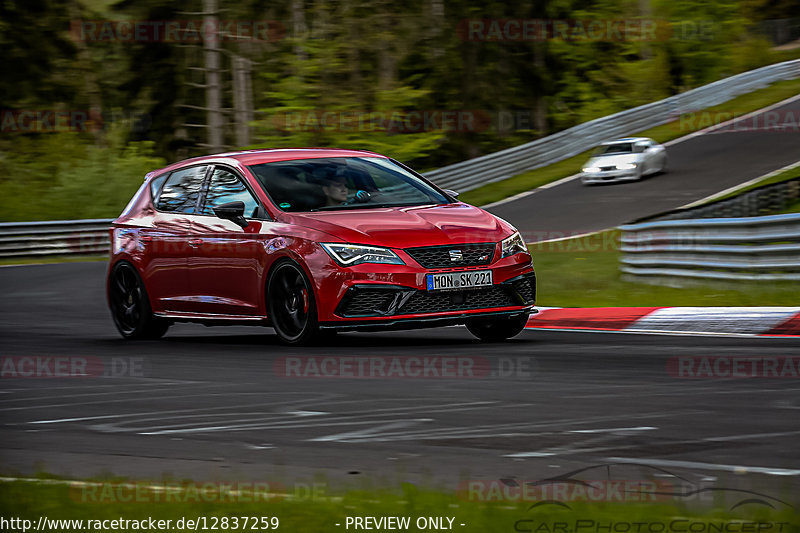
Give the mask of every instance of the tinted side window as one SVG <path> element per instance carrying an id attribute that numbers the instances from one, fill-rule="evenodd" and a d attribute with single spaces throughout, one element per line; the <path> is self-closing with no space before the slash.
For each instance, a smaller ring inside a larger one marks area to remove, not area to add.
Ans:
<path id="1" fill-rule="evenodd" d="M 157 198 L 163 184 L 169 175 L 168 173 L 156 177 L 151 179 L 150 185 L 152 198 Z"/>
<path id="2" fill-rule="evenodd" d="M 201 190 L 206 171 L 208 166 L 199 166 L 179 170 L 171 174 L 164 185 L 160 195 L 156 203 L 156 208 L 162 211 L 182 213 L 196 213 L 196 202 Z"/>
<path id="3" fill-rule="evenodd" d="M 214 215 L 214 208 L 223 204 L 236 201 L 242 201 L 245 206 L 245 217 L 251 218 L 254 217 L 258 204 L 246 187 L 235 174 L 223 168 L 216 168 L 213 173 L 202 211 L 203 215 Z"/>

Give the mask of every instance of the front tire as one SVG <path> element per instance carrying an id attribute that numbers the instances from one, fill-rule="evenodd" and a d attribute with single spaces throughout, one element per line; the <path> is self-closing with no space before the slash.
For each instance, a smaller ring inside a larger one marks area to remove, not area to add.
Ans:
<path id="1" fill-rule="evenodd" d="M 133 265 L 123 262 L 116 265 L 112 271 L 109 280 L 109 304 L 115 325 L 122 336 L 126 339 L 157 339 L 163 336 L 170 326 L 169 322 L 153 315 L 144 283 Z"/>
<path id="2" fill-rule="evenodd" d="M 484 342 L 500 342 L 514 337 L 523 331 L 528 321 L 528 317 L 524 315 L 522 317 L 508 318 L 492 318 L 472 319 L 466 323 L 467 329 L 475 336 Z"/>
<path id="3" fill-rule="evenodd" d="M 267 284 L 267 297 L 269 318 L 280 341 L 284 344 L 292 346 L 308 345 L 319 337 L 319 329 L 316 306 L 313 289 L 303 269 L 292 261 L 284 261 L 276 266 L 271 272 Z"/>

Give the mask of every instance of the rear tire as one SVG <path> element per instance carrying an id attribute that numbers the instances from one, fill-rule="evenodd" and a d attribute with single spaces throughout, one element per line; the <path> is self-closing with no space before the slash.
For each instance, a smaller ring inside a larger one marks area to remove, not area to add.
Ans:
<path id="1" fill-rule="evenodd" d="M 274 267 L 269 276 L 267 286 L 268 315 L 274 329 L 281 343 L 291 346 L 299 346 L 311 344 L 320 338 L 320 333 L 317 316 L 317 312 L 313 289 L 305 273 L 301 267 L 292 261 L 285 260 Z"/>
<path id="2" fill-rule="evenodd" d="M 475 336 L 484 342 L 500 342 L 514 337 L 523 331 L 528 320 L 527 316 L 513 318 L 492 318 L 472 319 L 466 323 L 467 329 Z"/>
<path id="3" fill-rule="evenodd" d="M 134 340 L 139 339 L 157 339 L 162 337 L 170 326 L 169 322 L 153 315 L 148 295 L 143 282 L 134 266 L 126 262 L 121 262 L 114 267 L 109 278 L 108 297 L 109 305 L 115 325 L 122 336 L 126 339 Z"/>

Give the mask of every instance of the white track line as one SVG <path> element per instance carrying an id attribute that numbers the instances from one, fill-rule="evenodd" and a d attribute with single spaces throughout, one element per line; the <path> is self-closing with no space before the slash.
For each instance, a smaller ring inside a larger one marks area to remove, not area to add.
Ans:
<path id="1" fill-rule="evenodd" d="M 757 473 L 769 475 L 786 476 L 795 476 L 800 475 L 800 470 L 796 469 L 786 469 L 780 468 L 721 464 L 674 460 L 648 459 L 635 459 L 614 457 L 610 457 L 603 460 L 610 462 L 629 464 L 639 464 L 660 467 L 672 467 L 724 471 L 739 473 Z"/>
<path id="2" fill-rule="evenodd" d="M 546 332 L 550 331 L 555 332 L 575 332 L 605 334 L 625 334 L 648 335 L 677 336 L 702 336 L 706 337 L 759 338 L 773 340 L 774 336 L 759 334 L 718 332 L 675 331 L 645 330 L 601 330 L 577 328 L 555 328 L 551 327 L 543 328 L 539 328 L 531 326 L 526 326 L 526 331 Z"/>
<path id="3" fill-rule="evenodd" d="M 635 427 L 607 428 L 599 429 L 591 429 L 571 430 L 566 433 L 592 434 L 590 433 L 603 433 L 629 431 L 643 431 L 654 430 L 658 427 L 648 426 L 637 426 Z"/>
<path id="4" fill-rule="evenodd" d="M 668 307 L 655 310 L 639 318 L 624 329 L 628 331 L 690 331 L 700 333 L 711 331 L 717 333 L 760 335 L 789 320 L 800 312 L 799 307 L 690 307 Z"/>

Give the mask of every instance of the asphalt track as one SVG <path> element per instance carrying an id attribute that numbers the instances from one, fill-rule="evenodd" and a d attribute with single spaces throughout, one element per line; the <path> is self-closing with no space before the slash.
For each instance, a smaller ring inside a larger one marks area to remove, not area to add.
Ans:
<path id="1" fill-rule="evenodd" d="M 535 193 L 488 209 L 517 226 L 529 242 L 548 240 L 612 228 L 654 214 L 678 208 L 800 160 L 800 131 L 796 125 L 800 114 L 800 97 L 785 104 L 754 115 L 737 123 L 736 128 L 723 128 L 668 144 L 668 172 L 654 175 L 637 182 L 583 186 L 577 178 L 549 188 L 537 189 Z M 781 123 L 792 118 L 796 126 L 780 130 L 776 129 L 754 130 L 751 126 L 765 125 L 764 112 Z M 699 115 L 696 119 L 700 124 L 703 117 Z"/>
<path id="2" fill-rule="evenodd" d="M 117 336 L 103 301 L 103 262 L 0 268 L 0 333 L 2 356 L 73 357 L 137 368 L 116 377 L 26 378 L 3 377 L 0 381 L 0 474 L 26 476 L 40 470 L 76 478 L 112 474 L 131 478 L 266 481 L 303 485 L 323 476 L 331 484 L 385 483 L 393 487 L 402 480 L 455 490 L 462 480 L 542 479 L 580 468 L 615 463 L 613 475 L 627 480 L 653 476 L 655 465 L 694 480 L 756 490 L 799 494 L 800 382 L 796 379 L 684 379 L 670 374 L 668 363 L 676 356 L 786 356 L 799 354 L 800 338 L 732 338 L 527 331 L 511 342 L 495 346 L 479 344 L 462 327 L 410 332 L 342 334 L 328 347 L 289 349 L 279 346 L 271 330 L 253 327 L 207 328 L 197 325 L 176 325 L 162 341 L 128 342 Z M 469 364 L 459 376 L 437 377 L 322 378 L 280 375 L 286 357 L 316 357 L 317 362 L 328 356 L 355 356 L 366 361 L 395 357 L 452 357 Z M 584 474 L 597 480 L 598 471 Z"/>
<path id="3" fill-rule="evenodd" d="M 0 268 L 0 355 L 16 364 L 30 356 L 52 370 L 57 358 L 68 357 L 120 375 L 59 378 L 13 378 L 5 370 L 0 385 L 0 474 L 26 476 L 41 471 L 77 478 L 112 474 L 131 478 L 306 483 L 322 477 L 332 484 L 415 482 L 454 490 L 463 480 L 542 479 L 593 466 L 615 464 L 601 475 L 631 480 L 664 476 L 661 467 L 695 482 L 800 495 L 800 415 L 799 379 L 685 379 L 670 374 L 673 358 L 687 356 L 779 357 L 800 354 L 798 338 L 740 338 L 527 331 L 505 345 L 480 345 L 463 327 L 407 332 L 342 334 L 328 347 L 289 349 L 279 346 L 270 329 L 176 325 L 161 342 L 125 342 L 116 334 L 102 296 L 106 265 L 97 262 Z M 604 229 L 653 213 L 678 207 L 800 159 L 797 133 L 738 131 L 697 136 L 669 147 L 670 172 L 637 183 L 587 188 L 573 180 L 491 209 L 537 240 Z M 455 361 L 456 375 L 420 377 L 401 375 L 369 378 L 284 376 L 287 360 L 314 376 L 310 361 L 320 364 L 328 357 L 353 357 L 349 364 L 406 361 L 410 355 L 430 362 Z M 800 99 L 777 110 L 799 113 Z M 598 479 L 598 471 L 587 471 L 582 479 Z"/>

